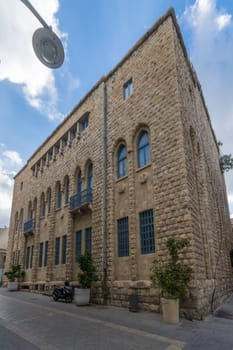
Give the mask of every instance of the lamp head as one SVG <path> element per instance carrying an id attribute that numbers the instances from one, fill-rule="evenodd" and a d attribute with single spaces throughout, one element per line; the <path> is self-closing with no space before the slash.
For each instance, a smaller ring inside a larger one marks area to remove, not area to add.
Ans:
<path id="1" fill-rule="evenodd" d="M 64 58 L 64 51 L 63 46 L 60 40 L 56 34 L 51 29 L 43 27 L 45 28 L 40 28 L 35 31 L 33 35 L 32 42 L 33 48 L 36 55 L 41 62 L 45 65 L 50 68 L 59 68 L 63 64 Z"/>

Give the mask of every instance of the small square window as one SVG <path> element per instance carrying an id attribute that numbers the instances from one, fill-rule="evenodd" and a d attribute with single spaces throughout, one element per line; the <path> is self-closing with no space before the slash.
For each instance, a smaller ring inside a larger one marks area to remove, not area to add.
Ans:
<path id="1" fill-rule="evenodd" d="M 123 95 L 124 99 L 126 99 L 132 95 L 133 91 L 133 83 L 132 79 L 128 80 L 123 86 Z"/>
<path id="2" fill-rule="evenodd" d="M 80 119 L 79 124 L 79 131 L 81 132 L 85 130 L 88 126 L 89 118 L 89 113 L 87 113 Z"/>

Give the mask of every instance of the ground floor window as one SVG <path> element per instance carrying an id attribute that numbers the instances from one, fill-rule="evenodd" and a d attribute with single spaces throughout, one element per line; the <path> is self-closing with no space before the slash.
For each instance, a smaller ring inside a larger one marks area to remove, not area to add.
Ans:
<path id="1" fill-rule="evenodd" d="M 141 254 L 146 254 L 155 252 L 154 228 L 153 215 L 153 210 L 151 209 L 139 213 L 140 227 L 140 234 L 141 250 Z"/>

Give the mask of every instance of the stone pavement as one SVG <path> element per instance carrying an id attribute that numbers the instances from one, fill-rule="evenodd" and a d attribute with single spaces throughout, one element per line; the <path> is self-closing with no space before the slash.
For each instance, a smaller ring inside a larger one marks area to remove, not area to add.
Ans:
<path id="1" fill-rule="evenodd" d="M 0 350 L 77 350 L 152 350 L 233 350 L 233 318 L 226 318 L 223 312 L 216 311 L 218 317 L 211 315 L 203 321 L 190 321 L 182 319 L 179 325 L 168 325 L 163 323 L 160 314 L 143 312 L 133 313 L 125 309 L 109 306 L 93 305 L 85 307 L 78 307 L 73 304 L 68 304 L 61 302 L 54 302 L 51 297 L 24 292 L 10 292 L 0 287 Z M 222 305 L 222 310 L 228 310 L 227 316 L 229 316 L 231 308 L 233 316 L 233 295 L 227 302 Z"/>

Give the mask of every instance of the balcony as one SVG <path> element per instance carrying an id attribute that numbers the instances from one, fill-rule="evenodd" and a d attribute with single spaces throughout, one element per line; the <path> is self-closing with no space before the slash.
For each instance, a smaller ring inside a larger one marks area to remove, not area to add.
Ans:
<path id="1" fill-rule="evenodd" d="M 24 235 L 26 235 L 27 236 L 34 233 L 35 225 L 35 221 L 34 219 L 30 219 L 30 220 L 24 223 L 24 231 L 23 229 Z"/>
<path id="2" fill-rule="evenodd" d="M 79 192 L 73 196 L 70 197 L 70 212 L 74 212 L 79 210 L 89 208 L 90 210 L 90 205 L 92 201 L 92 189 L 90 188 Z"/>

